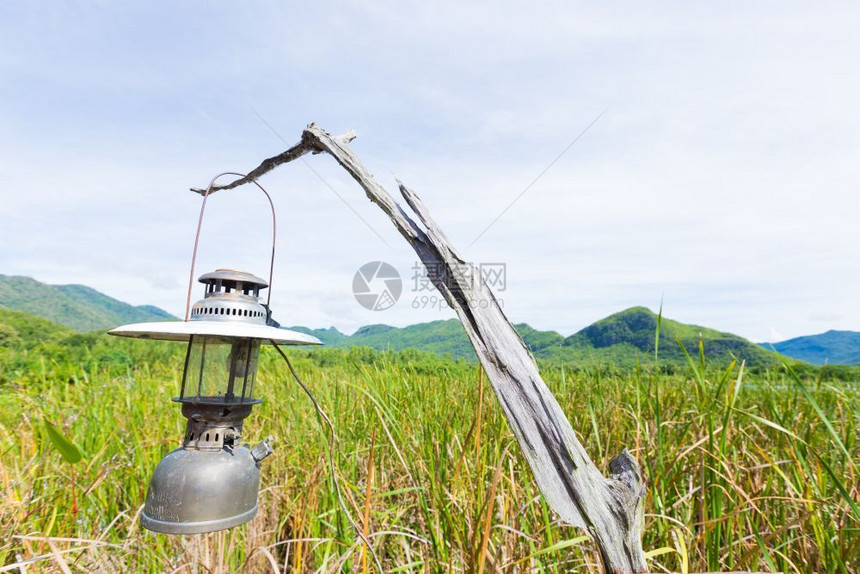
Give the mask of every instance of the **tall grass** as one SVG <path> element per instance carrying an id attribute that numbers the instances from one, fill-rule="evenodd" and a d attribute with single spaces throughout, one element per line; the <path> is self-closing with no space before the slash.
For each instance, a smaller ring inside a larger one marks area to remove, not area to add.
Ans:
<path id="1" fill-rule="evenodd" d="M 169 537 L 140 529 L 139 516 L 149 476 L 162 456 L 178 444 L 184 422 L 171 398 L 178 392 L 181 360 L 175 346 L 123 343 L 59 354 L 37 349 L 3 357 L 5 386 L 0 387 L 0 530 L 0 570 L 33 558 L 26 571 L 185 572 L 272 571 L 314 572 L 373 571 L 373 564 L 340 510 L 328 477 L 326 442 L 311 404 L 271 352 L 263 356 L 258 388 L 265 401 L 245 423 L 250 443 L 271 433 L 278 440 L 275 453 L 265 461 L 259 516 L 246 526 L 210 535 Z M 654 571 L 763 570 L 794 572 L 857 572 L 860 552 L 857 465 L 858 388 L 856 381 L 807 380 L 787 370 L 748 374 L 742 365 L 708 365 L 703 354 L 690 359 L 688 373 L 669 375 L 638 368 L 625 375 L 578 371 L 545 364 L 543 373 L 599 467 L 627 446 L 641 462 L 649 483 L 644 544 Z M 337 429 L 336 459 L 345 499 L 389 572 L 449 572 L 600 571 L 595 549 L 585 532 L 562 524 L 542 500 L 490 388 L 473 364 L 430 359 L 421 355 L 332 350 L 290 353 L 296 367 L 331 417 Z M 44 434 L 46 418 L 86 453 L 75 477 Z"/>

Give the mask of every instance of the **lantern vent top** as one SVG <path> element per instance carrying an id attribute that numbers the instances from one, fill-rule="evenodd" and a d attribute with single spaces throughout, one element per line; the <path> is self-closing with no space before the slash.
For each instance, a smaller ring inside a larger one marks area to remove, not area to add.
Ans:
<path id="1" fill-rule="evenodd" d="M 204 298 L 196 302 L 191 308 L 190 321 L 220 321 L 239 322 L 266 325 L 268 312 L 259 300 L 260 291 L 268 286 L 266 281 L 247 272 L 223 269 L 201 275 L 199 281 L 206 286 Z"/>
<path id="2" fill-rule="evenodd" d="M 206 285 L 205 298 L 227 296 L 247 298 L 256 301 L 259 297 L 260 291 L 268 287 L 268 282 L 248 272 L 225 269 L 219 269 L 213 272 L 207 273 L 199 277 L 198 281 Z"/>

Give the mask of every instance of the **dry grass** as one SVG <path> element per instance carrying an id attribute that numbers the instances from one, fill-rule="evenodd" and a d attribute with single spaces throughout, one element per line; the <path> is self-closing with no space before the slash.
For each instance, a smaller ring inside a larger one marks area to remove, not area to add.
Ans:
<path id="1" fill-rule="evenodd" d="M 339 508 L 331 487 L 325 456 L 326 443 L 310 404 L 272 356 L 264 357 L 259 391 L 267 402 L 246 422 L 249 442 L 271 433 L 278 439 L 275 454 L 266 460 L 259 514 L 248 526 L 209 535 L 171 537 L 144 532 L 137 523 L 150 472 L 181 437 L 183 419 L 169 398 L 178 390 L 180 360 L 147 356 L 125 374 L 94 360 L 46 360 L 34 352 L 5 373 L 15 383 L 0 390 L 0 529 L 0 571 L 27 572 L 300 572 L 373 571 L 373 564 Z M 545 369 L 547 379 L 599 467 L 627 445 L 640 460 L 649 482 L 645 544 L 654 571 L 758 570 L 796 572 L 857 572 L 860 552 L 857 465 L 857 382 L 802 381 L 786 373 L 745 374 L 735 364 L 718 369 L 693 364 L 685 377 L 632 372 L 623 377 Z M 541 499 L 492 393 L 483 391 L 476 367 L 439 362 L 411 368 L 382 354 L 330 352 L 313 356 L 294 352 L 298 369 L 334 421 L 338 434 L 336 458 L 347 504 L 368 535 L 388 572 L 545 572 L 600 571 L 594 549 L 584 532 L 559 523 Z M 48 417 L 83 449 L 85 456 L 73 475 L 44 437 L 42 417 Z M 142 347 L 130 346 L 133 357 Z"/>

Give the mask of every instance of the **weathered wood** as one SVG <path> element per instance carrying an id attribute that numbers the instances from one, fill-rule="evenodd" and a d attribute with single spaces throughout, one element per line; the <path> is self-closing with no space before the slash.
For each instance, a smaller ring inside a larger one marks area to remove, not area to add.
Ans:
<path id="1" fill-rule="evenodd" d="M 210 190 L 210 194 L 220 190 L 228 190 L 252 182 L 280 165 L 296 160 L 308 153 L 320 153 L 323 151 L 314 147 L 314 142 L 306 130 L 299 142 L 280 154 L 264 160 L 260 165 L 245 176 L 225 185 L 215 186 Z M 355 131 L 351 131 L 346 134 L 337 137 L 347 143 L 351 142 L 356 136 Z M 202 195 L 206 193 L 206 189 L 202 188 L 192 188 L 191 191 Z"/>
<path id="2" fill-rule="evenodd" d="M 355 134 L 334 137 L 312 123 L 304 130 L 300 143 L 282 154 L 266 160 L 246 177 L 216 189 L 229 189 L 258 178 L 278 165 L 291 161 L 309 152 L 330 154 L 361 186 L 369 199 L 383 210 L 403 237 L 408 241 L 428 270 L 430 279 L 460 319 L 494 390 L 541 491 L 550 506 L 564 521 L 589 531 L 596 543 L 606 570 L 610 572 L 647 572 L 641 537 L 644 524 L 643 505 L 645 489 L 639 468 L 633 456 L 626 450 L 609 462 L 611 477 L 605 478 L 586 453 L 559 404 L 540 376 L 535 360 L 505 315 L 477 269 L 462 258 L 417 195 L 398 181 L 400 193 L 419 221 L 413 220 L 357 159 L 349 145 Z"/>

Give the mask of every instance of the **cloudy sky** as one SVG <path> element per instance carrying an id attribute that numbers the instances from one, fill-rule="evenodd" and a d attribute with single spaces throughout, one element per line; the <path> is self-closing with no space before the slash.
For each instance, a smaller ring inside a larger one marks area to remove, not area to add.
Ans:
<path id="1" fill-rule="evenodd" d="M 498 293 L 511 320 L 568 334 L 629 305 L 663 306 L 666 316 L 768 341 L 836 329 L 860 330 L 860 33 L 860 6 L 856 2 L 584 3 L 406 3 L 361 1 L 331 4 L 313 3 L 4 2 L 0 13 L 0 273 L 30 276 L 49 283 L 83 283 L 123 300 L 181 313 L 200 198 L 186 190 L 223 171 L 246 171 L 295 141 L 312 120 L 331 132 L 359 131 L 353 149 L 389 190 L 397 177 L 418 191 L 455 244 L 475 263 L 506 263 L 507 289 Z M 414 255 L 383 215 L 329 157 L 311 156 L 263 178 L 278 208 L 279 238 L 272 304 L 281 323 L 352 330 L 369 322 L 402 325 L 454 316 L 447 310 L 413 308 L 427 292 L 413 292 Z M 270 223 L 264 198 L 251 187 L 213 196 L 204 226 L 198 271 L 231 266 L 266 276 Z M 350 291 L 356 268 L 373 259 L 391 262 L 404 278 L 404 293 L 395 307 L 375 313 L 359 306 Z M 504 215 L 467 248 L 504 209 Z"/>

